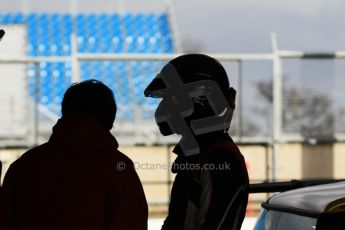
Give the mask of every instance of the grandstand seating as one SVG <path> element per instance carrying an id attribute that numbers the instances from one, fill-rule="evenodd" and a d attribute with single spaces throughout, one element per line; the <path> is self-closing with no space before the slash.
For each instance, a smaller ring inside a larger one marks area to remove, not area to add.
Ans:
<path id="1" fill-rule="evenodd" d="M 79 14 L 75 16 L 68 14 L 42 14 L 33 13 L 26 15 L 19 13 L 0 14 L 0 24 L 22 24 L 27 26 L 27 38 L 28 42 L 27 55 L 32 56 L 71 56 L 71 36 L 73 32 L 77 35 L 78 52 L 84 53 L 174 53 L 173 40 L 167 14 L 141 14 L 143 13 L 121 15 L 117 14 Z M 114 91 L 115 97 L 119 105 L 118 118 L 123 119 L 133 119 L 136 104 L 151 111 L 156 105 L 156 101 L 143 97 L 143 91 L 148 82 L 152 79 L 162 66 L 163 62 L 135 61 L 126 62 L 96 61 L 87 62 L 83 61 L 80 65 L 81 80 L 93 78 L 103 81 Z M 70 62 L 42 62 L 36 67 L 30 63 L 27 70 L 29 93 L 33 98 L 35 93 L 35 74 L 39 76 L 39 83 L 40 103 L 55 113 L 59 113 L 61 101 L 65 90 L 71 84 L 72 70 Z M 146 114 L 144 110 L 140 117 L 151 116 L 153 114 Z"/>

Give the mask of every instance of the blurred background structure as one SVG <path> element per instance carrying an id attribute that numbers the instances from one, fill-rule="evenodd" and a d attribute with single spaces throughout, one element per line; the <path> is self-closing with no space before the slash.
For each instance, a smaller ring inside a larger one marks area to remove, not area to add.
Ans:
<path id="1" fill-rule="evenodd" d="M 74 82 L 94 78 L 102 81 L 113 90 L 119 108 L 115 125 L 112 131 L 119 141 L 122 150 L 135 161 L 150 205 L 150 216 L 164 215 L 167 209 L 170 187 L 173 180 L 169 167 L 174 158 L 170 148 L 178 142 L 178 137 L 161 137 L 153 117 L 154 111 L 159 101 L 143 97 L 143 90 L 166 62 L 182 52 L 204 52 L 219 59 L 226 67 L 231 85 L 238 90 L 237 105 L 230 132 L 246 157 L 251 182 L 308 178 L 345 178 L 345 170 L 341 165 L 345 157 L 345 51 L 345 29 L 338 24 L 345 19 L 343 14 L 345 5 L 342 1 L 281 1 L 279 6 L 273 1 L 267 0 L 262 3 L 218 0 L 214 1 L 151 1 L 125 0 L 82 1 L 4 0 L 0 7 L 0 27 L 7 31 L 0 45 L 0 159 L 4 162 L 3 173 L 7 170 L 9 164 L 28 148 L 47 141 L 52 127 L 60 116 L 60 104 L 65 90 Z M 248 207 L 248 215 L 255 215 L 265 195 L 254 195 Z"/>

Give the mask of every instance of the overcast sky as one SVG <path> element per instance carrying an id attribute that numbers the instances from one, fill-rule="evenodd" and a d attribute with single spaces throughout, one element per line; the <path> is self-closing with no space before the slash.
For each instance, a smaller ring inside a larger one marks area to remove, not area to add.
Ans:
<path id="1" fill-rule="evenodd" d="M 180 0 L 176 1 L 176 10 L 178 14 L 179 26 L 183 36 L 190 36 L 196 39 L 200 39 L 205 45 L 207 50 L 221 52 L 266 52 L 270 50 L 270 31 L 276 32 L 279 44 L 282 48 L 289 49 L 318 50 L 345 50 L 345 27 L 343 23 L 345 20 L 345 1 L 337 0 L 312 0 L 308 1 L 302 0 L 282 0 L 276 1 L 272 0 L 255 1 L 239 0 L 234 1 L 224 0 L 208 1 L 204 0 L 188 1 L 191 6 L 185 7 L 186 1 Z"/>
<path id="2" fill-rule="evenodd" d="M 270 52 L 270 31 L 276 32 L 280 47 L 286 49 L 319 50 L 325 51 L 340 50 L 345 50 L 345 1 L 340 0 L 225 0 L 176 0 L 172 2 L 176 11 L 178 23 L 182 38 L 197 41 L 202 45 L 205 52 Z M 113 12 L 117 10 L 129 11 L 159 11 L 164 10 L 167 1 L 149 0 L 81 0 L 77 1 L 65 0 L 1 0 L 0 11 L 12 11 L 28 9 L 35 11 L 43 11 L 50 12 L 54 11 L 63 12 L 73 9 L 73 2 L 77 3 L 76 8 L 85 12 Z"/>

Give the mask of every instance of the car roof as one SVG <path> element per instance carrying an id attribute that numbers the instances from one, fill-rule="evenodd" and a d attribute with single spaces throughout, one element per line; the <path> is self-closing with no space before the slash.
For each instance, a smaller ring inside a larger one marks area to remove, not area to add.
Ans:
<path id="1" fill-rule="evenodd" d="M 334 207 L 345 207 L 341 205 L 345 205 L 345 182 L 334 183 L 314 186 L 292 190 L 280 193 L 270 198 L 270 199 L 261 205 L 265 208 L 269 209 L 288 212 L 293 213 L 300 214 L 313 217 L 318 216 L 322 213 L 336 211 Z"/>

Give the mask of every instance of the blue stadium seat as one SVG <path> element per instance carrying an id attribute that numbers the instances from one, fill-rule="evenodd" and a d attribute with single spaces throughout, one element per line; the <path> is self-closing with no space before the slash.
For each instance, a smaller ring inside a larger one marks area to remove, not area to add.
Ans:
<path id="1" fill-rule="evenodd" d="M 27 20 L 26 20 L 28 24 L 28 28 L 29 26 L 31 27 L 32 25 L 35 29 L 34 23 L 35 24 L 36 21 L 38 21 L 37 16 L 35 13 L 31 13 L 27 16 Z"/>
<path id="2" fill-rule="evenodd" d="M 24 23 L 24 21 L 25 19 L 23 14 L 21 13 L 16 13 L 14 16 L 13 23 L 16 24 L 20 24 Z"/>
<path id="3" fill-rule="evenodd" d="M 79 14 L 75 16 L 64 14 L 31 13 L 27 15 L 19 13 L 0 14 L 0 22 L 4 24 L 27 24 L 27 55 L 32 56 L 71 56 L 71 36 L 74 31 L 77 35 L 78 51 L 83 53 L 87 52 L 96 53 L 174 53 L 173 41 L 168 18 L 166 14 L 128 13 L 124 15 L 114 14 Z M 160 69 L 164 63 L 160 62 L 140 62 L 136 61 L 128 62 L 82 62 L 80 64 L 81 80 L 93 78 L 104 81 L 114 92 L 119 107 L 118 118 L 125 119 L 133 119 L 133 103 L 140 104 L 152 110 L 157 104 L 156 100 L 142 97 L 144 88 Z M 33 65 L 29 65 L 27 70 L 28 80 L 28 88 L 30 95 L 34 96 L 35 90 L 35 75 L 39 76 L 41 98 L 40 102 L 44 105 L 59 113 L 60 104 L 62 100 L 64 91 L 70 86 L 72 79 L 71 62 L 41 62 L 37 74 Z"/>
<path id="4" fill-rule="evenodd" d="M 23 14 L 19 13 L 13 13 L 15 14 L 7 13 L 3 13 L 5 14 L 0 14 L 0 23 L 3 24 L 20 24 L 24 22 L 24 18 Z"/>

